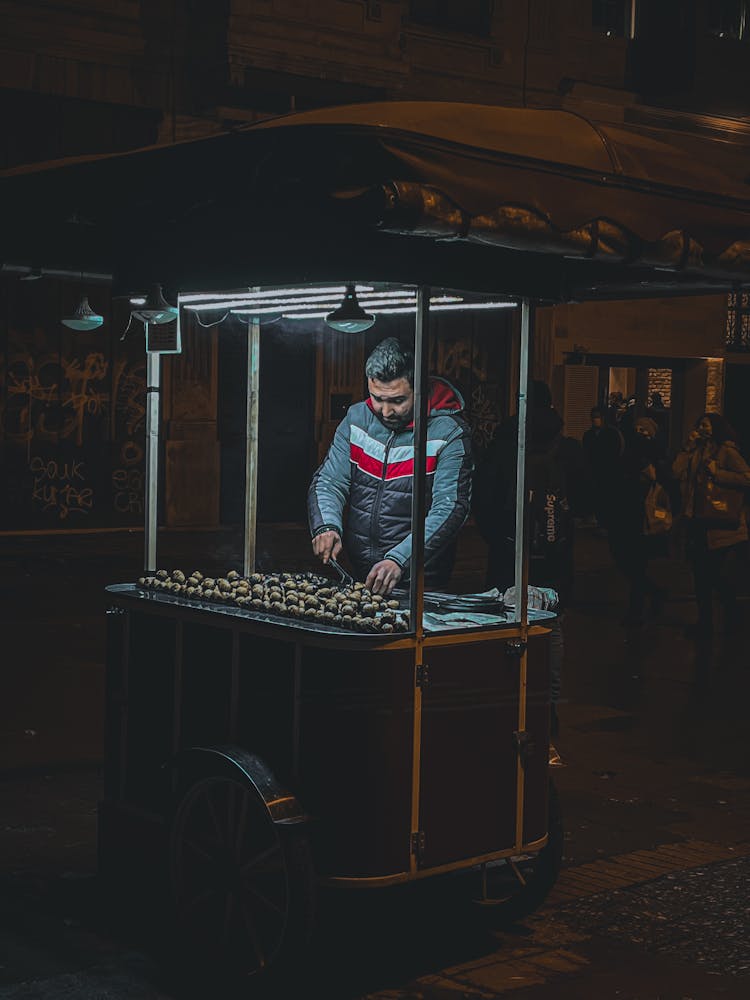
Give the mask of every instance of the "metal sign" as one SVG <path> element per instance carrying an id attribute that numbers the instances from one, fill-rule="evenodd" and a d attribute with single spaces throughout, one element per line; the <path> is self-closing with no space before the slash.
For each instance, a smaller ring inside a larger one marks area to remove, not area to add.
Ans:
<path id="1" fill-rule="evenodd" d="M 146 353 L 173 354 L 182 353 L 179 322 L 161 325 L 146 324 Z"/>

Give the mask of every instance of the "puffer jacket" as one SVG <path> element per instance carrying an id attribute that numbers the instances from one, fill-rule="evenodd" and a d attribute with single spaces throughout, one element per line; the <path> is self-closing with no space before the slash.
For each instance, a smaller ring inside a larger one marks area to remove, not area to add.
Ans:
<path id="1" fill-rule="evenodd" d="M 312 537 L 331 528 L 340 533 L 356 577 L 363 581 L 374 564 L 386 558 L 396 562 L 408 578 L 411 558 L 411 516 L 414 445 L 413 424 L 399 433 L 386 428 L 375 414 L 368 399 L 350 407 L 336 432 L 327 456 L 315 474 L 308 492 L 308 518 Z M 461 415 L 465 404 L 458 391 L 445 380 L 434 377 L 430 379 L 427 434 L 425 548 L 425 577 L 429 587 L 443 586 L 450 575 L 455 537 L 469 514 L 473 465 L 469 426 Z"/>
<path id="2" fill-rule="evenodd" d="M 720 486 L 750 489 L 750 469 L 733 441 L 727 441 L 720 445 L 711 440 L 689 449 L 682 450 L 675 458 L 672 468 L 673 473 L 680 483 L 683 513 L 688 518 L 694 517 L 695 490 L 705 473 L 705 467 L 709 461 L 715 460 L 717 468 L 715 479 Z M 707 546 L 711 550 L 729 547 L 748 540 L 748 529 L 745 509 L 743 508 L 737 527 L 709 527 L 706 532 Z"/>

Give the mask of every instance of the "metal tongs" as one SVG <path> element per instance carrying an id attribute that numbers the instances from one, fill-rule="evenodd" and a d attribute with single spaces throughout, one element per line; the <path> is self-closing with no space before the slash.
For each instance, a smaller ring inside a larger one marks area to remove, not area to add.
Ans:
<path id="1" fill-rule="evenodd" d="M 336 572 L 340 578 L 341 582 L 351 588 L 355 583 L 354 579 L 333 557 L 329 557 L 327 565 L 331 566 Z"/>

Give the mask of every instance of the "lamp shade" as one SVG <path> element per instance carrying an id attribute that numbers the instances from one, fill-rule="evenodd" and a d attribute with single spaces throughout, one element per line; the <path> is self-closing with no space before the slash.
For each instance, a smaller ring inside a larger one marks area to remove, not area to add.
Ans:
<path id="1" fill-rule="evenodd" d="M 92 310 L 89 304 L 87 296 L 83 296 L 73 311 L 69 314 L 62 318 L 62 323 L 67 327 L 73 330 L 81 332 L 94 330 L 103 324 L 103 317 Z"/>
<path id="2" fill-rule="evenodd" d="M 375 316 L 366 312 L 358 303 L 354 284 L 348 284 L 346 288 L 345 295 L 341 305 L 337 309 L 326 316 L 326 324 L 334 330 L 347 333 L 359 333 L 368 330 L 375 323 Z"/>
<path id="3" fill-rule="evenodd" d="M 167 302 L 164 298 L 160 284 L 154 284 L 144 303 L 131 310 L 132 316 L 148 324 L 162 325 L 174 321 L 178 313 L 178 309 Z"/>

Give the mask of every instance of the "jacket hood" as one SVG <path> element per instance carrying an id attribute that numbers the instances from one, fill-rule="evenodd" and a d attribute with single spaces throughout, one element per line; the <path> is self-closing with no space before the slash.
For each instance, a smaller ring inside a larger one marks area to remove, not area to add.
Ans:
<path id="1" fill-rule="evenodd" d="M 428 406 L 429 416 L 435 416 L 441 413 L 458 413 L 463 412 L 465 405 L 464 399 L 458 390 L 449 382 L 441 377 L 431 376 L 429 380 L 429 386 L 430 392 Z"/>

